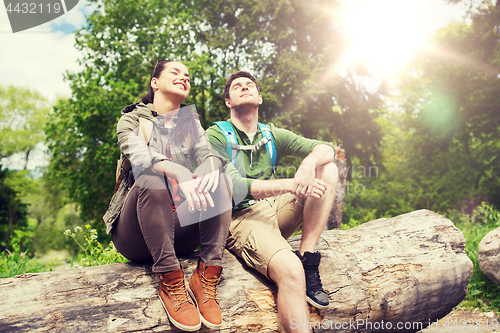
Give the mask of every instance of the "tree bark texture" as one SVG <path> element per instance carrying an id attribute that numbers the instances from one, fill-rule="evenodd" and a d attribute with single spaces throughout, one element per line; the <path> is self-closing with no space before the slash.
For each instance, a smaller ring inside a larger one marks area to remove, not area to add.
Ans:
<path id="1" fill-rule="evenodd" d="M 391 326 L 390 332 L 415 332 L 449 313 L 466 295 L 468 281 L 472 274 L 472 264 L 464 252 L 465 240 L 461 232 L 447 218 L 426 210 L 421 210 L 393 218 L 376 220 L 347 231 L 333 230 L 324 232 L 317 248 L 322 254 L 320 271 L 324 287 L 330 298 L 330 308 L 320 311 L 310 307 L 311 319 L 315 324 L 292 322 L 283 325 L 316 325 L 317 331 L 332 332 L 375 332 Z M 178 331 L 170 325 L 157 293 L 158 279 L 148 266 L 127 263 L 34 274 L 27 274 L 0 280 L 0 332 L 131 332 L 155 332 Z M 280 332 L 284 329 L 277 316 L 275 285 L 226 251 L 224 259 L 224 268 L 218 292 L 224 320 L 221 332 Z M 197 255 L 181 259 L 188 278 L 195 268 Z M 292 247 L 299 248 L 300 235 L 289 240 Z M 396 329 L 398 323 L 403 323 L 402 329 Z M 201 331 L 209 331 L 203 325 Z"/>
<path id="2" fill-rule="evenodd" d="M 338 182 L 335 191 L 335 196 L 334 203 L 327 222 L 327 230 L 336 229 L 340 229 L 341 227 L 342 220 L 344 208 L 345 194 L 345 184 L 346 180 L 345 177 L 347 173 L 347 163 L 345 155 L 345 151 L 341 145 L 337 145 L 335 149 L 336 153 L 336 157 L 334 161 L 337 166 L 338 170 L 339 176 Z"/>

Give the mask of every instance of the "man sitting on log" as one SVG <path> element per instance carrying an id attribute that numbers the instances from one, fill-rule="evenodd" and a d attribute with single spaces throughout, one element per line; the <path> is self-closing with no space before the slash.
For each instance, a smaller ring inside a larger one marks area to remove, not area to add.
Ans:
<path id="1" fill-rule="evenodd" d="M 240 257 L 249 265 L 276 283 L 278 288 L 278 298 L 277 302 L 280 319 L 286 331 L 291 331 L 291 320 L 304 323 L 310 322 L 306 300 L 313 306 L 320 309 L 328 308 L 328 296 L 323 290 L 318 268 L 321 256 L 315 249 L 320 236 L 325 227 L 334 199 L 334 190 L 338 177 L 338 171 L 334 162 L 334 149 L 330 143 L 307 139 L 272 124 L 265 125 L 258 122 L 258 109 L 263 100 L 256 80 L 249 72 L 239 71 L 231 75 L 226 83 L 224 93 L 226 105 L 230 112 L 230 120 L 213 124 L 206 132 L 214 148 L 229 160 L 227 171 L 233 181 L 233 212 L 227 244 L 228 249 Z M 275 179 L 274 168 L 276 162 L 286 155 L 300 156 L 303 160 L 293 178 Z M 302 225 L 302 237 L 299 251 L 294 252 L 286 240 Z"/>

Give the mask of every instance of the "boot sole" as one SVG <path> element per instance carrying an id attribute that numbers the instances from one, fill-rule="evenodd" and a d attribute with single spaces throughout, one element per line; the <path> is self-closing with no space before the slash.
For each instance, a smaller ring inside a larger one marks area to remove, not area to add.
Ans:
<path id="1" fill-rule="evenodd" d="M 187 331 L 196 331 L 200 329 L 201 327 L 201 322 L 194 326 L 190 326 L 184 325 L 178 322 L 172 318 L 167 309 L 160 296 L 159 296 L 161 304 L 162 304 L 164 308 L 171 323 L 176 327 L 182 330 Z"/>
<path id="2" fill-rule="evenodd" d="M 188 292 L 195 303 L 196 307 L 200 317 L 202 323 L 207 327 L 211 329 L 216 330 L 220 328 L 222 323 L 220 324 L 215 324 L 208 321 L 202 316 L 199 310 L 198 304 L 196 299 L 188 284 L 187 288 Z"/>
<path id="3" fill-rule="evenodd" d="M 322 310 L 327 309 L 329 305 L 321 305 L 313 300 L 309 297 L 306 295 L 307 302 L 312 306 L 318 309 Z"/>

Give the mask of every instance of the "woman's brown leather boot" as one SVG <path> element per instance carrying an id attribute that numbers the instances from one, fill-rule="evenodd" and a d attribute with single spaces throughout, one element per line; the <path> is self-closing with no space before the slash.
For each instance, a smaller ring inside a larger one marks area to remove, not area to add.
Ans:
<path id="1" fill-rule="evenodd" d="M 173 325 L 182 330 L 187 331 L 195 331 L 201 328 L 201 324 L 198 312 L 187 292 L 182 268 L 168 273 L 157 273 L 160 281 L 159 292 L 159 296 L 170 320 Z"/>
<path id="2" fill-rule="evenodd" d="M 218 299 L 217 298 L 217 284 L 219 283 L 222 270 L 222 267 L 216 266 L 208 266 L 200 260 L 189 282 L 188 290 L 191 295 L 197 304 L 198 310 L 200 314 L 201 320 L 204 325 L 211 329 L 219 329 L 222 323 L 222 317 Z"/>

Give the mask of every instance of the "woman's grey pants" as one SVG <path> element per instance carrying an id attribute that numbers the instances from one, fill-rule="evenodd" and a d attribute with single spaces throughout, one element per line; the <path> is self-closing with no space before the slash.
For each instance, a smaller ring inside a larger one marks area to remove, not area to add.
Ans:
<path id="1" fill-rule="evenodd" d="M 185 200 L 173 209 L 172 197 L 165 183 L 164 177 L 144 174 L 139 177 L 130 191 L 119 218 L 112 230 L 112 239 L 116 248 L 123 256 L 132 261 L 145 262 L 153 262 L 152 270 L 156 273 L 165 273 L 181 268 L 176 256 L 191 253 L 200 246 L 200 259 L 207 265 L 213 265 L 222 266 L 222 258 L 231 219 L 231 179 L 221 172 L 219 184 L 215 192 L 211 193 L 215 204 L 214 209 L 208 205 L 207 211 L 188 213 L 188 204 Z"/>

